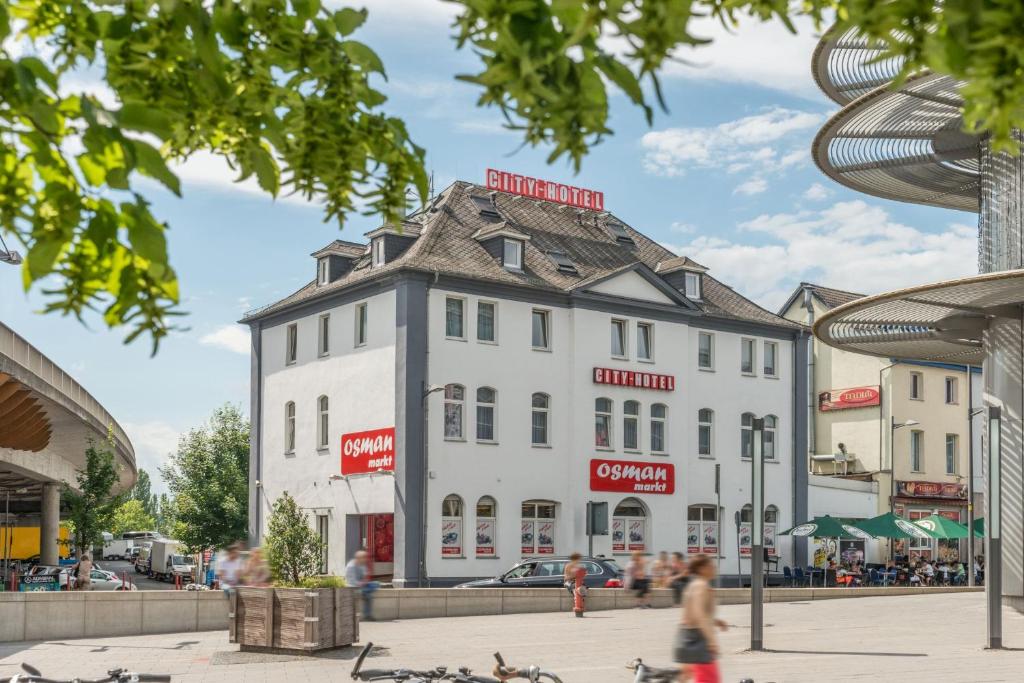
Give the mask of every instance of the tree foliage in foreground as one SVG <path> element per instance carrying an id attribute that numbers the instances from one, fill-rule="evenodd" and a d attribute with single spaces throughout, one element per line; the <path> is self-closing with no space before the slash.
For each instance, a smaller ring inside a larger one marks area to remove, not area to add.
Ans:
<path id="1" fill-rule="evenodd" d="M 226 405 L 214 411 L 208 423 L 192 430 L 180 439 L 177 452 L 171 455 L 161 473 L 168 486 L 172 498 L 161 497 L 158 526 L 169 526 L 172 536 L 194 551 L 224 547 L 247 536 L 248 502 L 249 423 L 235 406 Z M 166 504 L 170 512 L 163 510 Z"/>
<path id="2" fill-rule="evenodd" d="M 386 75 L 383 63 L 371 47 L 352 37 L 368 14 L 352 5 L 333 10 L 317 0 L 0 0 L 0 232 L 14 236 L 27 250 L 23 273 L 26 289 L 46 277 L 47 310 L 81 317 L 88 309 L 99 309 L 108 327 L 129 326 L 128 342 L 146 332 L 155 349 L 180 313 L 178 279 L 168 259 L 167 226 L 152 214 L 137 180 L 144 175 L 180 195 L 180 182 L 166 163 L 206 151 L 226 159 L 241 179 L 254 177 L 268 194 L 295 193 L 324 204 L 325 219 L 341 221 L 360 203 L 392 222 L 406 209 L 408 188 L 427 194 L 424 152 L 411 141 L 402 119 L 388 114 L 374 79 Z M 855 26 L 904 61 L 903 77 L 926 68 L 964 79 L 966 128 L 991 135 L 999 148 L 1010 149 L 1012 129 L 1024 127 L 1024 4 L 1018 0 L 583 0 L 449 0 L 461 6 L 454 26 L 456 43 L 480 58 L 480 70 L 459 77 L 480 87 L 479 105 L 497 107 L 526 144 L 550 148 L 550 161 L 567 157 L 577 169 L 586 153 L 609 134 L 609 88 L 623 91 L 651 123 L 656 103 L 664 106 L 657 74 L 681 46 L 708 43 L 693 32 L 692 18 L 711 14 L 730 28 L 745 16 L 792 25 L 792 18 L 809 15 L 820 29 L 826 17 L 837 16 L 840 28 Z M 101 75 L 114 101 L 102 100 L 75 83 L 73 71 L 84 67 Z M 14 33 L 52 57 L 46 60 L 11 49 Z"/>
<path id="3" fill-rule="evenodd" d="M 77 472 L 75 489 L 64 482 L 62 498 L 67 508 L 68 525 L 74 545 L 80 555 L 91 550 L 94 546 L 103 543 L 102 532 L 109 530 L 115 513 L 123 498 L 111 493 L 119 478 L 112 445 L 90 443 L 86 450 L 85 467 Z"/>

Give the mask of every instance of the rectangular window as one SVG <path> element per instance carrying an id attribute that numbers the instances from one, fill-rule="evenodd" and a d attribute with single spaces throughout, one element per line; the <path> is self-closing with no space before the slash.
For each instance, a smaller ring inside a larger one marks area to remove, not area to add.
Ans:
<path id="1" fill-rule="evenodd" d="M 496 303 L 480 301 L 477 304 L 477 340 L 484 342 L 496 342 Z"/>
<path id="2" fill-rule="evenodd" d="M 285 453 L 293 453 L 295 449 L 296 439 L 296 415 L 294 402 L 288 402 L 285 407 Z"/>
<path id="3" fill-rule="evenodd" d="M 598 398 L 595 402 L 595 446 L 599 448 L 611 448 L 612 400 L 605 398 Z"/>
<path id="4" fill-rule="evenodd" d="M 741 339 L 741 373 L 751 375 L 755 374 L 756 351 L 755 340 L 746 338 Z"/>
<path id="5" fill-rule="evenodd" d="M 534 349 L 545 350 L 550 350 L 550 320 L 548 311 L 535 309 L 532 312 L 532 346 Z"/>
<path id="6" fill-rule="evenodd" d="M 613 319 L 611 322 L 611 356 L 618 358 L 626 358 L 626 321 Z"/>
<path id="7" fill-rule="evenodd" d="M 371 248 L 372 254 L 372 265 L 375 267 L 384 265 L 386 261 L 384 237 L 379 237 L 372 240 L 372 244 Z"/>
<path id="8" fill-rule="evenodd" d="M 713 457 L 712 435 L 713 425 L 713 412 L 709 409 L 702 409 L 698 411 L 698 455 L 704 457 Z"/>
<path id="9" fill-rule="evenodd" d="M 958 446 L 958 435 L 954 434 L 946 434 L 945 450 L 946 460 L 946 473 L 949 475 L 955 475 L 957 472 Z"/>
<path id="10" fill-rule="evenodd" d="M 367 328 L 368 324 L 368 305 L 364 303 L 356 306 L 355 313 L 355 346 L 363 346 L 367 341 L 368 332 Z"/>
<path id="11" fill-rule="evenodd" d="M 653 325 L 650 323 L 637 323 L 637 359 L 648 361 L 653 360 L 653 351 L 652 347 L 653 339 Z"/>
<path id="12" fill-rule="evenodd" d="M 656 453 L 663 454 L 667 452 L 666 430 L 667 414 L 667 407 L 663 404 L 653 404 L 650 409 L 650 431 L 651 449 L 652 453 Z"/>
<path id="13" fill-rule="evenodd" d="M 522 269 L 522 244 L 520 241 L 511 239 L 504 239 L 503 246 L 503 260 L 505 268 Z"/>
<path id="14" fill-rule="evenodd" d="M 291 324 L 287 326 L 286 335 L 286 364 L 294 364 L 297 360 L 297 324 Z"/>
<path id="15" fill-rule="evenodd" d="M 714 354 L 714 334 L 701 331 L 698 335 L 698 365 L 699 369 L 708 370 L 713 370 Z"/>
<path id="16" fill-rule="evenodd" d="M 777 376 L 777 369 L 776 365 L 777 361 L 777 343 L 771 342 L 765 342 L 764 347 L 764 359 L 763 363 L 764 375 L 769 377 L 773 377 Z"/>
<path id="17" fill-rule="evenodd" d="M 464 310 L 465 302 L 462 298 L 446 297 L 446 337 L 456 339 L 465 339 L 464 324 Z"/>
<path id="18" fill-rule="evenodd" d="M 640 407 L 638 402 L 634 401 L 626 401 L 623 405 L 623 446 L 625 450 L 637 450 L 639 447 L 639 419 Z"/>
<path id="19" fill-rule="evenodd" d="M 495 411 L 496 393 L 493 389 L 486 387 L 480 387 L 476 393 L 476 437 L 478 441 L 484 441 L 491 442 L 495 441 Z"/>
<path id="20" fill-rule="evenodd" d="M 465 391 L 462 385 L 449 384 L 445 387 L 444 410 L 444 431 L 445 439 L 452 440 L 463 440 L 463 412 L 465 400 Z"/>
<path id="21" fill-rule="evenodd" d="M 958 387 L 957 378 L 953 377 L 945 377 L 945 404 L 958 404 Z"/>
<path id="22" fill-rule="evenodd" d="M 328 559 L 329 537 L 329 515 L 316 515 L 317 526 L 317 532 L 321 542 L 319 560 L 319 570 L 320 574 L 328 574 Z"/>
<path id="23" fill-rule="evenodd" d="M 916 400 L 923 400 L 923 377 L 921 373 L 917 372 L 910 372 L 910 398 Z"/>
<path id="24" fill-rule="evenodd" d="M 329 334 L 330 325 L 329 327 L 330 315 L 326 314 L 319 316 L 318 325 L 319 329 L 318 338 L 318 356 L 324 356 L 328 355 L 330 351 Z"/>
<path id="25" fill-rule="evenodd" d="M 328 259 L 325 257 L 318 260 L 318 273 L 317 278 L 318 284 L 323 285 L 328 283 L 329 278 L 328 263 Z"/>
<path id="26" fill-rule="evenodd" d="M 696 273 L 689 273 L 685 273 L 685 296 L 690 299 L 695 300 L 699 300 L 701 297 L 701 276 Z"/>
<path id="27" fill-rule="evenodd" d="M 916 472 L 923 472 L 922 458 L 923 456 L 923 431 L 917 430 L 911 431 L 910 448 L 910 461 L 911 471 Z"/>
<path id="28" fill-rule="evenodd" d="M 547 394 L 539 393 L 535 393 L 532 397 L 532 406 L 531 439 L 533 445 L 538 446 L 544 446 L 549 445 L 548 429 L 550 406 L 550 398 Z"/>

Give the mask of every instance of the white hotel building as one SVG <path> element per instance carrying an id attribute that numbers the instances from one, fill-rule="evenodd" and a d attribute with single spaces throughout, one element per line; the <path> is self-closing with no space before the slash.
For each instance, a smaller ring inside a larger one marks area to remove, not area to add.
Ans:
<path id="1" fill-rule="evenodd" d="M 443 585 L 471 577 L 493 576 L 525 556 L 561 555 L 587 550 L 586 507 L 589 501 L 609 503 L 611 534 L 594 537 L 594 553 L 615 556 L 637 549 L 719 553 L 724 573 L 749 572 L 750 419 L 765 416 L 767 534 L 782 565 L 805 561 L 803 541 L 774 535 L 806 516 L 806 329 L 749 302 L 691 260 L 676 256 L 608 213 L 582 209 L 456 182 L 401 224 L 370 231 L 368 245 L 337 241 L 314 253 L 316 278 L 296 293 L 244 318 L 252 331 L 251 541 L 260 542 L 274 500 L 287 489 L 307 511 L 328 548 L 322 570 L 337 574 L 359 546 L 368 547 L 378 576 L 393 576 L 397 585 Z M 721 465 L 721 510 L 716 509 L 715 466 Z"/>

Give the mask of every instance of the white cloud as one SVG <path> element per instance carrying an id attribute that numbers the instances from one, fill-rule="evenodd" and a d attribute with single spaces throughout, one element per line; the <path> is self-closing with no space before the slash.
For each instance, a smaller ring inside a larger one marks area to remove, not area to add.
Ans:
<path id="1" fill-rule="evenodd" d="M 803 198 L 810 201 L 820 201 L 829 197 L 833 192 L 820 183 L 815 182 L 802 194 Z"/>
<path id="2" fill-rule="evenodd" d="M 674 221 L 669 227 L 670 231 L 679 234 L 691 234 L 696 232 L 697 226 L 691 223 L 679 221 Z"/>
<path id="3" fill-rule="evenodd" d="M 169 424 L 161 421 L 149 421 L 145 422 L 124 422 L 122 425 L 135 449 L 137 466 L 141 469 L 145 469 L 153 479 L 154 489 L 165 492 L 166 488 L 159 473 L 159 468 L 164 465 L 169 454 L 176 452 L 179 438 L 183 433 Z"/>
<path id="4" fill-rule="evenodd" d="M 769 143 L 782 143 L 791 146 L 783 139 L 819 126 L 825 117 L 820 114 L 777 107 L 773 107 L 759 113 L 709 127 L 670 128 L 646 133 L 640 140 L 645 152 L 643 167 L 650 173 L 672 177 L 681 175 L 691 168 L 718 168 L 734 173 L 753 167 L 768 171 L 778 171 L 801 163 L 807 159 L 807 153 L 798 147 L 783 153 Z"/>
<path id="5" fill-rule="evenodd" d="M 223 326 L 201 337 L 199 341 L 201 344 L 211 346 L 244 355 L 249 355 L 251 348 L 251 337 L 249 331 L 239 325 L 232 325 Z"/>
<path id="6" fill-rule="evenodd" d="M 977 245 L 976 228 L 961 224 L 950 224 L 942 232 L 927 232 L 896 222 L 883 208 L 858 200 L 838 203 L 822 210 L 762 215 L 739 225 L 741 232 L 750 233 L 751 241 L 699 236 L 686 245 L 669 247 L 678 253 L 687 255 L 707 266 L 748 297 L 769 308 L 780 306 L 799 281 L 809 281 L 836 288 L 868 294 L 976 273 Z M 842 258 L 828 258 L 829 254 L 842 254 Z"/>
<path id="7" fill-rule="evenodd" d="M 758 177 L 754 177 L 737 186 L 734 190 L 734 194 L 740 194 L 749 196 L 761 193 L 767 190 L 767 182 L 764 178 Z"/>

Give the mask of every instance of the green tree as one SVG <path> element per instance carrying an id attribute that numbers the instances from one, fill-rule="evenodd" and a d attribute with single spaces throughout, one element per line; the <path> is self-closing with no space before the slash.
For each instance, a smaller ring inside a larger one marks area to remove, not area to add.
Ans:
<path id="1" fill-rule="evenodd" d="M 174 537 L 173 528 L 175 520 L 174 515 L 174 505 L 173 500 L 169 498 L 168 494 L 161 493 L 158 500 L 156 494 L 153 494 L 153 505 L 156 510 L 155 518 L 156 520 L 156 529 L 162 534 L 166 536 Z"/>
<path id="2" fill-rule="evenodd" d="M 171 455 L 166 466 L 160 469 L 173 499 L 173 505 L 169 505 L 173 519 L 171 526 L 174 537 L 193 550 L 222 547 L 247 536 L 248 503 L 249 424 L 236 406 L 226 405 L 214 411 L 208 423 L 191 431 L 179 441 L 177 452 Z M 169 523 L 161 500 L 161 512 L 164 524 Z"/>
<path id="3" fill-rule="evenodd" d="M 323 542 L 310 526 L 307 516 L 286 490 L 274 503 L 272 512 L 269 518 L 264 543 L 266 558 L 275 582 L 295 586 L 300 584 L 302 580 L 318 573 Z"/>
<path id="4" fill-rule="evenodd" d="M 155 509 L 154 504 L 156 500 L 155 494 L 151 492 L 151 479 L 148 473 L 145 469 L 139 468 L 136 483 L 131 489 L 128 496 L 130 500 L 135 500 L 140 502 L 146 514 L 152 517 L 155 516 Z"/>
<path id="5" fill-rule="evenodd" d="M 226 159 L 242 180 L 253 176 L 268 194 L 294 193 L 323 203 L 326 219 L 342 222 L 358 201 L 391 222 L 406 208 L 410 186 L 424 199 L 428 190 L 424 151 L 413 143 L 402 120 L 384 111 L 385 97 L 374 85 L 386 70 L 373 49 L 352 37 L 368 17 L 365 9 L 327 7 L 318 0 L 1 0 L 0 5 L 0 232 L 12 235 L 28 251 L 22 271 L 26 289 L 47 277 L 47 310 L 81 317 L 87 309 L 100 309 L 108 327 L 130 326 L 126 342 L 149 333 L 154 352 L 180 312 L 178 278 L 168 259 L 167 227 L 152 214 L 135 181 L 146 175 L 180 196 L 180 182 L 167 163 L 205 150 Z M 1024 127 L 1024 50 L 1020 49 L 1024 4 L 1016 0 L 802 0 L 450 0 L 461 6 L 455 25 L 455 43 L 480 59 L 480 68 L 458 77 L 480 88 L 479 106 L 496 107 L 525 144 L 550 148 L 549 161 L 567 157 L 577 169 L 588 150 L 609 134 L 609 88 L 620 90 L 653 121 L 651 97 L 664 108 L 658 74 L 679 48 L 710 42 L 693 33 L 692 18 L 709 14 L 730 28 L 744 17 L 793 25 L 793 17 L 810 16 L 819 30 L 827 17 L 838 17 L 838 28 L 856 27 L 903 64 L 902 77 L 926 69 L 966 79 L 964 121 L 968 130 L 990 134 L 999 148 L 1011 149 L 1011 129 Z M 115 102 L 106 105 L 75 82 L 73 71 L 84 66 L 100 74 Z M 12 51 L 16 40 L 31 42 L 34 49 Z"/>
<path id="6" fill-rule="evenodd" d="M 112 516 L 109 531 L 117 536 L 126 531 L 150 530 L 154 529 L 156 524 L 154 518 L 146 510 L 141 501 L 134 499 L 129 499 L 116 508 Z"/>
<path id="7" fill-rule="evenodd" d="M 67 518 L 75 546 L 80 554 L 103 542 L 102 532 L 110 529 L 114 513 L 122 501 L 122 497 L 111 494 L 119 479 L 111 445 L 99 446 L 91 440 L 85 452 L 86 460 L 84 469 L 77 471 L 75 488 L 64 482 L 62 496 L 68 510 Z"/>

